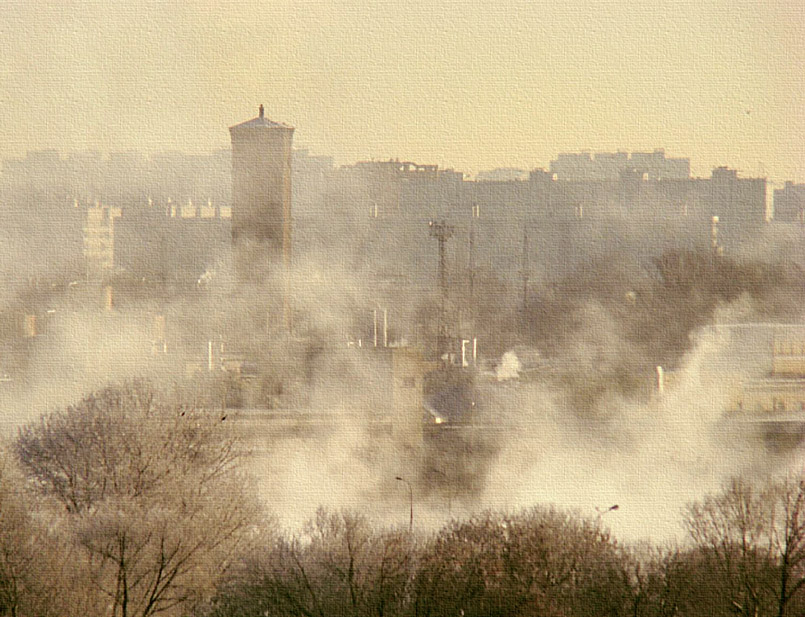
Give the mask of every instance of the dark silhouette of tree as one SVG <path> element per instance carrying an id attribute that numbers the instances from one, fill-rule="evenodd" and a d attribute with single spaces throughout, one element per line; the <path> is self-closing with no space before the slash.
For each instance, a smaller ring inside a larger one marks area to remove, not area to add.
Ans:
<path id="1" fill-rule="evenodd" d="M 735 613 L 748 616 L 765 615 L 799 615 L 805 607 L 805 586 L 805 478 L 793 475 L 756 486 L 743 479 L 736 479 L 722 492 L 690 506 L 686 521 L 691 536 L 699 550 L 699 557 L 711 572 L 709 577 L 721 591 L 721 602 Z"/>
<path id="2" fill-rule="evenodd" d="M 219 416 L 167 404 L 143 383 L 103 389 L 65 410 L 44 416 L 39 422 L 22 429 L 14 446 L 22 468 L 38 492 L 51 504 L 62 506 L 64 528 L 80 551 L 79 564 L 85 567 L 92 584 L 106 599 L 109 614 L 122 617 L 177 613 L 197 600 L 227 565 L 234 551 L 246 540 L 255 514 L 238 472 L 239 451 L 237 445 L 224 429 Z"/>
<path id="3" fill-rule="evenodd" d="M 363 617 L 387 617 L 406 614 L 411 601 L 411 585 L 414 562 L 412 539 L 407 532 L 397 530 L 375 531 L 364 517 L 348 513 L 330 513 L 321 509 L 300 536 L 278 539 L 270 546 L 244 560 L 240 567 L 221 589 L 208 614 L 217 617 L 251 614 L 266 614 L 293 617 L 319 617 L 340 616 Z"/>
<path id="4" fill-rule="evenodd" d="M 630 596 L 629 581 L 623 577 L 621 565 L 622 555 L 615 544 L 596 522 L 551 509 L 534 509 L 515 515 L 484 514 L 465 522 L 453 522 L 438 534 L 423 555 L 416 583 L 417 615 L 463 615 L 467 617 L 486 615 L 590 615 L 619 614 L 628 603 Z"/>

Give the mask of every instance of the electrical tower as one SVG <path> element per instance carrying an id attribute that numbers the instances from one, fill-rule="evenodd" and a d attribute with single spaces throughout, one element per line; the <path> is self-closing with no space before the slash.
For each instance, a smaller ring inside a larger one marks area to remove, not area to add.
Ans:
<path id="1" fill-rule="evenodd" d="M 475 219 L 480 217 L 480 206 L 473 204 L 470 222 L 469 238 L 468 257 L 469 287 L 469 302 L 471 314 L 474 322 L 475 316 L 475 291 L 474 287 L 475 281 Z"/>
<path id="2" fill-rule="evenodd" d="M 438 331 L 437 344 L 437 355 L 440 360 L 447 351 L 446 303 L 448 290 L 447 288 L 446 265 L 446 242 L 453 236 L 454 228 L 442 220 L 440 221 L 429 221 L 430 236 L 437 239 L 439 248 L 439 261 L 438 266 L 440 297 L 440 307 Z"/>

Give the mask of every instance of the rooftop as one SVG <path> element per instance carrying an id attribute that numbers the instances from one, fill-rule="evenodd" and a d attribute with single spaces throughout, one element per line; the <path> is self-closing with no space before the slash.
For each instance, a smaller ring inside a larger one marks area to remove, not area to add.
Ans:
<path id="1" fill-rule="evenodd" d="M 230 130 L 244 128 L 274 128 L 289 129 L 293 130 L 293 127 L 288 125 L 270 120 L 264 117 L 264 106 L 261 104 L 259 107 L 259 115 L 255 118 L 235 125 L 229 128 Z"/>

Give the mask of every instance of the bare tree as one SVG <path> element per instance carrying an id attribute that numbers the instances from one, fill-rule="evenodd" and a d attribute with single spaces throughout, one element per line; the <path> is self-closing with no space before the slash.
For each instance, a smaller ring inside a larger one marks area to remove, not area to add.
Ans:
<path id="1" fill-rule="evenodd" d="M 757 487 L 743 479 L 736 479 L 721 493 L 689 506 L 686 524 L 692 538 L 712 567 L 725 594 L 724 601 L 740 614 L 754 617 L 758 615 L 775 615 L 779 617 L 800 612 L 805 605 L 805 493 L 805 478 L 792 475 Z"/>
<path id="2" fill-rule="evenodd" d="M 423 615 L 528 615 L 617 614 L 629 600 L 628 581 L 621 574 L 619 567 L 620 554 L 606 532 L 596 522 L 552 509 L 535 508 L 515 515 L 483 514 L 468 521 L 452 523 L 438 534 L 425 554 L 417 580 L 417 613 Z"/>
<path id="3" fill-rule="evenodd" d="M 57 535 L 50 533 L 46 520 L 39 520 L 36 515 L 37 503 L 25 490 L 24 482 L 12 460 L 7 457 L 5 452 L 0 452 L 0 615 L 20 616 L 33 615 L 44 617 L 51 615 L 69 615 L 67 608 L 62 601 L 61 570 L 67 547 Z"/>
<path id="4" fill-rule="evenodd" d="M 26 601 L 26 596 L 41 590 L 31 588 L 36 585 L 35 572 L 37 566 L 34 545 L 38 535 L 26 511 L 24 502 L 21 498 L 20 492 L 22 485 L 16 481 L 3 458 L 0 462 L 0 615 L 13 615 L 24 614 L 22 608 Z"/>
<path id="5" fill-rule="evenodd" d="M 394 615 L 399 614 L 410 595 L 409 584 L 412 577 L 413 557 L 412 539 L 410 534 L 398 530 L 376 531 L 365 517 L 347 512 L 333 513 L 319 510 L 314 520 L 308 524 L 306 531 L 310 552 L 321 587 L 328 591 L 327 598 L 337 613 L 344 613 L 356 617 Z"/>
<path id="6" fill-rule="evenodd" d="M 15 445 L 21 465 L 36 488 L 53 503 L 61 504 L 66 512 L 64 524 L 84 554 L 90 578 L 105 599 L 109 614 L 125 617 L 176 613 L 196 600 L 248 536 L 255 513 L 238 472 L 239 450 L 221 423 L 221 417 L 160 402 L 154 392 L 140 383 L 117 387 L 109 387 L 60 412 L 53 413 L 21 431 Z"/>
<path id="7" fill-rule="evenodd" d="M 220 617 L 244 614 L 267 614 L 294 617 L 328 617 L 337 615 L 355 617 L 389 617 L 406 614 L 412 601 L 411 586 L 414 569 L 414 549 L 410 534 L 401 530 L 375 531 L 366 518 L 346 512 L 334 513 L 319 510 L 315 518 L 307 524 L 302 535 L 279 539 L 260 553 L 243 562 L 241 569 L 221 589 L 211 611 L 212 616 Z"/>

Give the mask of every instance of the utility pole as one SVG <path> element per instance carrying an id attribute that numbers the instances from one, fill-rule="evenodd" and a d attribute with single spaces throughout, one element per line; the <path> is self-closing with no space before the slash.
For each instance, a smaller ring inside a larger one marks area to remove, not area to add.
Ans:
<path id="1" fill-rule="evenodd" d="M 394 480 L 400 481 L 406 484 L 408 488 L 409 492 L 409 534 L 413 534 L 413 522 L 414 518 L 413 507 L 413 495 L 412 486 L 410 482 L 404 478 L 400 476 L 396 476 Z"/>
<path id="2" fill-rule="evenodd" d="M 528 234 L 527 225 L 524 225 L 523 232 L 521 266 L 522 284 L 522 309 L 523 311 L 527 310 L 528 302 L 529 267 L 528 250 Z"/>
<path id="3" fill-rule="evenodd" d="M 439 249 L 439 262 L 438 267 L 440 295 L 440 311 L 437 344 L 437 355 L 440 360 L 447 351 L 446 314 L 447 282 L 446 275 L 446 241 L 452 237 L 454 230 L 452 226 L 446 224 L 444 220 L 439 221 L 429 221 L 430 236 L 437 238 Z"/>

